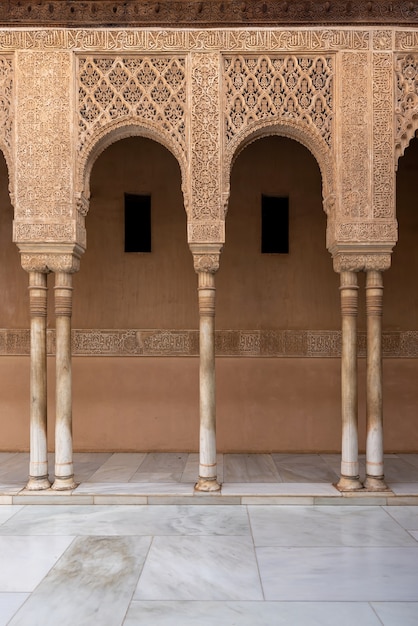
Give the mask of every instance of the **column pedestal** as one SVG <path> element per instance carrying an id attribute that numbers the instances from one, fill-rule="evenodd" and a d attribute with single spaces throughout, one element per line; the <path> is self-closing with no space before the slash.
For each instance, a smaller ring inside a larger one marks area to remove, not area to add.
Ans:
<path id="1" fill-rule="evenodd" d="M 341 491 L 356 491 L 364 488 L 359 478 L 358 449 L 358 402 L 357 379 L 357 322 L 358 296 L 357 273 L 350 271 L 341 271 L 340 282 L 342 321 L 342 346 L 341 369 L 342 413 L 342 446 L 341 477 L 336 487 Z"/>
<path id="2" fill-rule="evenodd" d="M 383 415 L 382 392 L 382 320 L 383 298 L 383 287 L 382 272 L 374 270 L 367 271 L 366 292 L 367 326 L 367 428 L 366 451 L 366 478 L 364 487 L 370 491 L 383 491 L 388 489 L 384 479 L 383 442 Z"/>
<path id="3" fill-rule="evenodd" d="M 48 474 L 47 427 L 47 362 L 46 339 L 47 305 L 47 275 L 38 271 L 29 271 L 30 326 L 30 459 L 29 476 L 26 489 L 35 491 L 48 489 L 50 485 Z"/>
<path id="4" fill-rule="evenodd" d="M 72 302 L 72 274 L 65 272 L 56 272 L 55 293 L 56 337 L 56 414 L 55 437 L 55 479 L 52 489 L 57 490 L 69 490 L 77 487 L 74 479 L 72 434 L 72 380 L 71 357 L 71 324 Z"/>

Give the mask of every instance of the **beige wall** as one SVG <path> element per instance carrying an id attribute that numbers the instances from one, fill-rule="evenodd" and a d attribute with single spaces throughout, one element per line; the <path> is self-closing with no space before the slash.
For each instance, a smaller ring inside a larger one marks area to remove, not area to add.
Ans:
<path id="1" fill-rule="evenodd" d="M 338 279 L 325 246 L 326 217 L 322 210 L 320 173 L 312 156 L 301 145 L 286 139 L 272 137 L 253 144 L 239 156 L 232 173 L 231 199 L 227 222 L 227 239 L 217 279 L 217 328 L 222 329 L 338 329 L 340 325 Z M 99 159 L 93 168 L 91 209 L 87 219 L 88 248 L 75 281 L 74 328 L 198 328 L 196 277 L 186 241 L 186 220 L 180 188 L 180 174 L 176 161 L 164 148 L 149 140 L 134 138 L 115 143 Z M 198 450 L 198 358 L 152 358 L 78 357 L 74 359 L 74 438 L 76 450 Z M 218 445 L 222 451 L 338 451 L 340 446 L 339 359 L 228 358 L 217 359 Z M 398 187 L 399 244 L 393 255 L 393 267 L 385 275 L 384 329 L 417 329 L 418 291 L 415 278 L 418 267 L 418 213 L 415 196 L 418 161 L 418 139 L 399 162 Z M 418 422 L 416 418 L 418 361 L 412 359 L 387 359 L 384 364 L 385 446 L 387 451 L 418 451 Z M 0 163 L 0 328 L 28 328 L 27 275 L 20 267 L 18 252 L 11 242 L 12 209 L 7 194 L 7 172 L 4 162 Z M 0 450 L 27 449 L 29 437 L 29 358 L 0 356 Z M 260 199 L 261 193 L 290 195 L 290 255 L 260 255 Z M 153 209 L 153 253 L 149 255 L 123 253 L 123 193 L 152 193 Z M 364 449 L 364 359 L 360 359 L 360 445 Z M 52 448 L 54 411 L 53 358 L 49 358 L 49 397 L 50 439 Z M 359 325 L 364 329 L 364 310 Z"/>

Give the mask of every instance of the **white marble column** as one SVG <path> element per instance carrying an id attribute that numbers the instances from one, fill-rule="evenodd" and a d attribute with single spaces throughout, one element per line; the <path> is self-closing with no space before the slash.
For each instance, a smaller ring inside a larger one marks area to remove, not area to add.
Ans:
<path id="1" fill-rule="evenodd" d="M 215 373 L 215 276 L 213 272 L 203 271 L 198 271 L 198 284 L 200 327 L 200 337 L 199 341 L 200 351 L 200 437 L 199 460 L 199 478 L 195 486 L 195 490 L 208 492 L 220 490 L 220 486 L 217 480 L 216 420 Z"/>
<path id="2" fill-rule="evenodd" d="M 67 490 L 75 487 L 73 464 L 72 431 L 72 379 L 71 356 L 71 324 L 72 302 L 72 273 L 57 271 L 55 275 L 55 288 L 56 342 L 56 413 L 55 436 L 55 479 L 52 488 L 56 490 Z"/>
<path id="3" fill-rule="evenodd" d="M 384 480 L 383 442 L 383 414 L 382 391 L 382 321 L 383 299 L 383 287 L 382 272 L 374 270 L 367 271 L 366 288 L 367 332 L 367 425 L 366 452 L 366 479 L 364 485 L 370 491 L 381 491 L 388 488 Z"/>
<path id="4" fill-rule="evenodd" d="M 29 478 L 26 488 L 30 490 L 44 490 L 50 487 L 48 476 L 47 427 L 47 361 L 46 338 L 47 306 L 47 274 L 37 271 L 29 271 L 29 280 L 30 324 L 30 457 Z"/>
<path id="5" fill-rule="evenodd" d="M 342 314 L 342 346 L 341 369 L 342 415 L 342 447 L 341 476 L 337 486 L 342 491 L 354 491 L 362 488 L 362 484 L 359 479 L 358 448 L 358 401 L 357 378 L 357 324 L 358 296 L 357 273 L 343 270 L 340 274 L 341 310 Z"/>

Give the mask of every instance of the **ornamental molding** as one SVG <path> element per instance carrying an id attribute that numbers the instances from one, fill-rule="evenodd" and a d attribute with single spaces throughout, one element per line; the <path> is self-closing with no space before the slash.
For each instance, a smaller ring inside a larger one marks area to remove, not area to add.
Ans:
<path id="1" fill-rule="evenodd" d="M 362 0 L 282 0 L 191 0 L 139 0 L 127 2 L 123 0 L 84 0 L 80 2 L 69 0 L 19 0 L 19 2 L 9 2 L 0 4 L 0 24 L 35 25 L 64 25 L 74 27 L 78 26 L 125 25 L 147 26 L 154 25 L 168 26 L 176 23 L 186 27 L 198 24 L 203 26 L 242 25 L 248 23 L 264 25 L 273 24 L 308 24 L 312 23 L 327 24 L 343 23 L 352 24 L 409 24 L 418 23 L 418 2 L 414 0 L 382 0 L 366 2 Z"/>
<path id="2" fill-rule="evenodd" d="M 196 330 L 81 329 L 74 329 L 72 333 L 72 355 L 76 357 L 199 357 L 199 334 Z M 220 357 L 279 358 L 341 358 L 341 332 L 325 330 L 220 330 L 215 333 L 216 356 Z M 383 332 L 383 358 L 418 358 L 418 330 Z M 0 329 L 0 356 L 30 356 L 30 329 Z M 367 337 L 365 332 L 359 332 L 357 339 L 358 356 L 365 358 L 366 354 Z M 47 355 L 55 355 L 55 331 L 50 329 L 47 333 Z"/>
<path id="3" fill-rule="evenodd" d="M 403 155 L 405 150 L 418 129 L 418 50 L 414 53 L 402 54 L 398 54 L 395 60 L 396 94 L 395 113 L 396 118 L 395 139 L 395 157 L 397 162 L 399 157 Z"/>

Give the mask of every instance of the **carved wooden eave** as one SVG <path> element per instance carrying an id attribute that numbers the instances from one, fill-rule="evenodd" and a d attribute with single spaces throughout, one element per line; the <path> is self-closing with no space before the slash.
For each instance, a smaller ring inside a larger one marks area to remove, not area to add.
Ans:
<path id="1" fill-rule="evenodd" d="M 8 0 L 0 4 L 0 26 L 49 26 L 86 27 L 121 26 L 128 25 L 132 27 L 151 26 L 166 27 L 170 26 L 193 27 L 227 27 L 298 25 L 379 25 L 383 24 L 400 25 L 412 25 L 418 23 L 418 1 L 413 0 L 211 0 L 55 0 Z"/>

